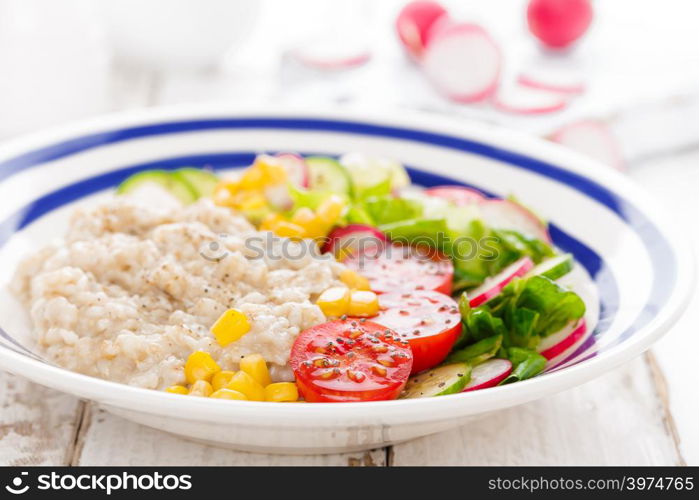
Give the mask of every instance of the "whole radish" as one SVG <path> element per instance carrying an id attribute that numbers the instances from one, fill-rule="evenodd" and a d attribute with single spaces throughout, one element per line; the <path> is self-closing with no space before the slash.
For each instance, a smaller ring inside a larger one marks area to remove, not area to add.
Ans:
<path id="1" fill-rule="evenodd" d="M 527 18 L 530 31 L 546 46 L 557 49 L 565 48 L 577 40 L 586 32 L 593 18 L 593 10 L 589 0 L 530 0 L 527 11 Z"/>
<path id="2" fill-rule="evenodd" d="M 422 0 L 408 3 L 400 12 L 396 21 L 396 28 L 399 38 L 408 54 L 416 60 L 420 59 L 424 51 L 427 40 L 427 32 L 437 19 L 443 16 L 448 15 L 446 10 L 436 2 Z"/>

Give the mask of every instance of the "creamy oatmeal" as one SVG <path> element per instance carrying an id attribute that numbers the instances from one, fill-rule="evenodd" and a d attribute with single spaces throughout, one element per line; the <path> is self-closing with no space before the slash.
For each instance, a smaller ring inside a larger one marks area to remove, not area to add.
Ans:
<path id="1" fill-rule="evenodd" d="M 46 357 L 62 367 L 89 375 L 146 388 L 159 389 L 184 382 L 183 364 L 194 350 L 208 351 L 223 369 L 235 370 L 242 355 L 259 353 L 268 361 L 274 380 L 294 380 L 288 365 L 290 348 L 300 331 L 326 320 L 314 299 L 330 286 L 342 286 L 337 276 L 345 268 L 334 260 L 298 250 L 298 244 L 285 239 L 273 239 L 274 252 L 260 256 L 260 247 L 249 243 L 267 233 L 259 233 L 242 217 L 205 199 L 189 206 L 153 206 L 129 197 L 115 197 L 103 203 L 80 209 L 73 216 L 65 240 L 44 248 L 21 263 L 11 287 L 29 310 L 38 341 Z M 228 308 L 240 309 L 250 320 L 251 330 L 237 341 L 221 348 L 210 332 L 211 325 Z"/>

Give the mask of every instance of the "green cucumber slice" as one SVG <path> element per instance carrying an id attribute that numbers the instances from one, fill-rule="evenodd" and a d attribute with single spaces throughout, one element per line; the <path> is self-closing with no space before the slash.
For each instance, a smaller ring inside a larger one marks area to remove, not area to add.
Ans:
<path id="1" fill-rule="evenodd" d="M 471 370 L 471 366 L 466 363 L 453 363 L 446 365 L 440 366 L 422 373 L 412 376 L 408 381 L 405 389 L 401 397 L 405 399 L 412 398 L 420 398 L 438 396 L 457 393 L 461 392 L 470 380 Z"/>
<path id="2" fill-rule="evenodd" d="M 351 179 L 347 171 L 339 162 L 332 158 L 316 156 L 318 157 L 306 157 L 305 161 L 309 171 L 309 185 L 310 189 L 315 190 L 326 191 L 341 194 L 350 194 L 352 184 Z"/>
<path id="3" fill-rule="evenodd" d="M 212 171 L 203 169 L 190 167 L 186 167 L 175 170 L 172 175 L 181 178 L 191 186 L 197 194 L 197 198 L 212 196 L 215 189 L 219 182 L 219 178 Z"/>
<path id="4" fill-rule="evenodd" d="M 117 188 L 117 194 L 125 194 L 133 192 L 146 184 L 156 184 L 163 188 L 184 204 L 189 204 L 197 200 L 197 194 L 193 187 L 186 181 L 178 176 L 172 175 L 172 173 L 164 170 L 149 170 L 134 174 L 121 183 Z"/>
<path id="5" fill-rule="evenodd" d="M 571 271 L 574 266 L 574 260 L 572 254 L 565 254 L 547 259 L 536 266 L 526 275 L 526 277 L 537 276 L 543 276 L 553 281 L 557 280 Z"/>
<path id="6" fill-rule="evenodd" d="M 372 196 L 381 196 L 390 194 L 392 186 L 393 171 L 387 167 L 378 163 L 372 158 L 360 153 L 349 153 L 340 158 L 340 162 L 348 173 L 352 183 L 353 196 L 357 199 L 363 199 Z"/>

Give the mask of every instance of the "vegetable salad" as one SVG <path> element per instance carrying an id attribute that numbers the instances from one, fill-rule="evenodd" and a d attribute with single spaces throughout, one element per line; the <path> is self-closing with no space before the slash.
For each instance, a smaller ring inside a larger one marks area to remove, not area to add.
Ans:
<path id="1" fill-rule="evenodd" d="M 289 154 L 261 155 L 237 176 L 220 178 L 208 169 L 184 168 L 172 171 L 155 170 L 138 173 L 122 183 L 117 192 L 132 193 L 149 183 L 158 185 L 184 204 L 204 197 L 245 215 L 259 229 L 281 237 L 314 242 L 318 250 L 332 255 L 347 266 L 339 278 L 345 286 L 328 288 L 315 299 L 329 321 L 299 333 L 289 356 L 296 382 L 276 386 L 265 375 L 264 361 L 255 358 L 238 372 L 223 372 L 201 352 L 193 353 L 185 368 L 189 387 L 173 387 L 168 392 L 232 399 L 323 402 L 363 401 L 429 397 L 471 391 L 526 380 L 543 372 L 548 361 L 569 350 L 586 336 L 585 302 L 558 281 L 575 267 L 572 255 L 560 253 L 553 245 L 544 220 L 513 198 L 497 200 L 466 186 L 419 187 L 412 184 L 405 168 L 399 162 L 353 153 L 338 158 Z M 248 318 L 231 308 L 211 328 L 211 335 L 223 346 L 236 341 L 249 330 Z M 204 368 L 186 371 L 190 365 Z"/>

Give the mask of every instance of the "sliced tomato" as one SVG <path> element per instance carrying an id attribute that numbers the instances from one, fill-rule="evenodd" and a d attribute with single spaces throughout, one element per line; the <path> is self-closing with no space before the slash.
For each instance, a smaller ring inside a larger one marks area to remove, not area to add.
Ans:
<path id="1" fill-rule="evenodd" d="M 342 262 L 347 266 L 367 278 L 373 291 L 377 293 L 384 293 L 396 291 L 404 291 L 427 290 L 450 294 L 452 286 L 454 269 L 450 259 L 436 250 L 425 247 L 413 247 L 394 244 L 383 247 L 376 246 L 350 255 Z"/>
<path id="2" fill-rule="evenodd" d="M 436 186 L 438 187 L 429 188 L 424 191 L 424 193 L 430 196 L 446 199 L 458 206 L 465 206 L 479 203 L 487 198 L 480 192 L 474 189 L 461 186 Z"/>
<path id="3" fill-rule="evenodd" d="M 379 324 L 354 318 L 323 323 L 305 330 L 297 337 L 291 351 L 290 364 L 295 374 L 298 388 L 306 400 L 312 402 L 345 402 L 387 400 L 396 399 L 405 385 L 411 370 L 413 358 L 409 344 L 396 333 Z"/>
<path id="4" fill-rule="evenodd" d="M 412 373 L 417 373 L 437 365 L 443 361 L 449 353 L 461 332 L 461 318 L 457 303 L 449 296 L 433 291 L 416 291 L 414 292 L 395 292 L 381 295 L 379 298 L 381 310 L 372 320 L 393 330 L 398 334 L 400 338 L 409 342 L 413 355 Z"/>

